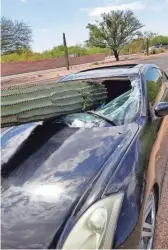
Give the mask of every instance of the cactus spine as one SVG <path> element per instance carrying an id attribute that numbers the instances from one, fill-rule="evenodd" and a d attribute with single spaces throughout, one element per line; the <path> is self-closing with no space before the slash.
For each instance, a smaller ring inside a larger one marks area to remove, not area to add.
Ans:
<path id="1" fill-rule="evenodd" d="M 1 127 L 9 126 L 36 121 L 59 116 L 76 112 L 80 112 L 95 107 L 104 102 L 107 96 L 107 92 L 106 88 L 102 85 L 98 83 L 87 82 L 83 81 L 74 81 L 70 82 L 62 82 L 53 84 L 43 85 L 38 85 L 15 87 L 1 90 Z"/>

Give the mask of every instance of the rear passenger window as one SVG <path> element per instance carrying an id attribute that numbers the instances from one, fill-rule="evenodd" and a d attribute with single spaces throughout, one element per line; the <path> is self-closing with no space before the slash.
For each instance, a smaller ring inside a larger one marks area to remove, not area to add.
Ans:
<path id="1" fill-rule="evenodd" d="M 148 100 L 152 106 L 154 106 L 159 102 L 160 102 L 163 96 L 165 89 L 165 87 L 163 90 L 162 85 L 163 81 L 162 80 L 162 74 L 159 69 L 154 68 L 153 69 L 149 69 L 146 75 L 147 91 Z"/>

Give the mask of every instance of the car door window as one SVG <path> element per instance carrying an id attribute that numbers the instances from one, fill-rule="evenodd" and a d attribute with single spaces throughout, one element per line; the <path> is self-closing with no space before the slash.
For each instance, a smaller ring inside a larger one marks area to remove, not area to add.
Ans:
<path id="1" fill-rule="evenodd" d="M 162 100 L 163 97 L 165 92 L 165 88 L 163 79 L 162 74 L 160 70 L 156 68 L 151 68 L 153 69 L 149 69 L 146 75 L 147 92 L 148 100 L 151 106 L 153 107 Z"/>
<path id="2" fill-rule="evenodd" d="M 162 77 L 163 83 L 165 87 L 165 90 L 161 101 L 166 102 L 168 102 L 168 79 L 167 75 L 163 72 L 162 73 Z"/>

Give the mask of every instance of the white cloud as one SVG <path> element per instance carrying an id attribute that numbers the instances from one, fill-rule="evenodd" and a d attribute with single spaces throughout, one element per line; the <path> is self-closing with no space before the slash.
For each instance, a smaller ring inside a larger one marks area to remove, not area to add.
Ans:
<path id="1" fill-rule="evenodd" d="M 90 9 L 81 9 L 82 11 L 86 11 L 88 12 L 89 16 L 99 16 L 103 13 L 107 13 L 113 10 L 141 10 L 145 8 L 144 3 L 143 3 L 139 1 L 140 2 L 134 2 L 125 4 L 115 5 L 111 5 L 99 7 L 94 8 Z"/>
<path id="2" fill-rule="evenodd" d="M 165 0 L 165 4 L 168 4 L 168 0 Z"/>
<path id="3" fill-rule="evenodd" d="M 19 0 L 23 3 L 27 3 L 27 0 Z"/>

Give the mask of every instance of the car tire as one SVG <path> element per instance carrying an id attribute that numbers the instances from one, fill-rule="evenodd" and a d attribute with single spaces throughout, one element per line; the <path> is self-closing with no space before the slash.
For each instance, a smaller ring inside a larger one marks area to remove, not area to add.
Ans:
<path id="1" fill-rule="evenodd" d="M 154 190 L 152 190 L 149 195 L 149 197 L 144 210 L 144 214 L 143 219 L 141 232 L 140 247 L 142 249 L 152 249 L 153 245 L 154 236 L 155 232 L 156 216 L 156 196 Z"/>

